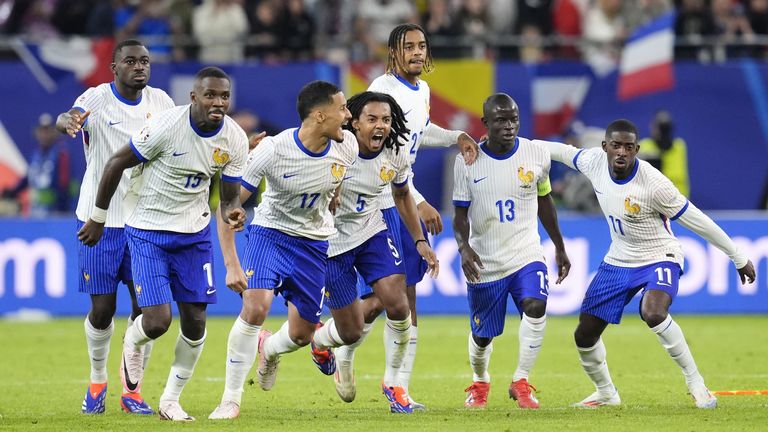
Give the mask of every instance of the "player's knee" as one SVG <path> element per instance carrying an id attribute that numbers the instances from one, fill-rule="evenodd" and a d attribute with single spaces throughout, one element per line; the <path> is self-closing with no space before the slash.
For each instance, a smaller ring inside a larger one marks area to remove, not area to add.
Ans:
<path id="1" fill-rule="evenodd" d="M 151 316 L 145 313 L 142 322 L 144 331 L 147 336 L 152 339 L 156 339 L 166 333 L 170 326 L 172 319 L 171 314 L 159 314 Z"/>
<path id="2" fill-rule="evenodd" d="M 523 310 L 525 315 L 532 318 L 540 318 L 544 316 L 546 312 L 546 302 L 540 299 L 528 298 L 523 301 Z"/>
<path id="3" fill-rule="evenodd" d="M 89 319 L 94 328 L 101 329 L 106 329 L 111 323 L 115 313 L 115 307 L 101 306 L 103 307 L 95 307 L 90 311 L 89 315 Z"/>
<path id="4" fill-rule="evenodd" d="M 345 344 L 349 345 L 354 343 L 358 341 L 362 335 L 362 326 L 359 327 L 355 326 L 348 327 L 339 329 L 339 335 Z"/>
<path id="5" fill-rule="evenodd" d="M 371 296 L 365 300 L 366 304 L 365 308 L 364 315 L 365 322 L 371 323 L 379 316 L 384 309 L 382 304 L 379 299 L 375 296 Z"/>
<path id="6" fill-rule="evenodd" d="M 488 346 L 492 342 L 493 338 L 489 338 L 483 337 L 478 336 L 473 333 L 472 336 L 474 343 L 479 347 L 483 348 Z"/>
<path id="7" fill-rule="evenodd" d="M 588 348 L 593 346 L 597 343 L 599 339 L 599 335 L 594 335 L 578 326 L 574 333 L 574 339 L 577 347 L 582 348 Z"/>
<path id="8" fill-rule="evenodd" d="M 663 311 L 643 311 L 642 318 L 648 326 L 648 327 L 652 328 L 657 326 L 661 324 L 667 317 L 667 313 Z"/>

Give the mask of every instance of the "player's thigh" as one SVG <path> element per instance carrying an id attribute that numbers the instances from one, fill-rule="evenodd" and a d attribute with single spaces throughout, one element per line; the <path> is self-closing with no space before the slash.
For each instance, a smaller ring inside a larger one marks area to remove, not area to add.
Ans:
<path id="1" fill-rule="evenodd" d="M 79 291 L 93 295 L 112 294 L 117 292 L 118 283 L 122 280 L 130 280 L 130 276 L 126 275 L 122 268 L 128 246 L 123 228 L 105 228 L 101 240 L 94 246 L 90 247 L 78 242 Z M 77 226 L 78 230 L 82 227 L 83 223 L 78 221 Z"/>
<path id="2" fill-rule="evenodd" d="M 325 285 L 327 269 L 327 256 L 328 242 L 305 239 L 295 239 L 290 257 L 292 262 L 301 264 L 293 266 L 291 275 L 281 288 L 281 293 L 286 300 L 294 305 L 299 315 L 308 322 L 318 323 L 322 312 L 322 307 L 325 300 Z"/>
<path id="3" fill-rule="evenodd" d="M 400 228 L 401 246 L 401 250 L 404 260 L 407 285 L 414 286 L 424 278 L 428 268 L 427 262 L 422 258 L 417 249 L 414 240 L 408 231 L 404 223 L 401 222 Z M 421 223 L 422 234 L 428 243 L 428 238 L 425 225 Z"/>
<path id="4" fill-rule="evenodd" d="M 401 315 L 406 312 L 402 309 L 408 307 L 406 293 L 404 269 L 401 259 L 398 259 L 398 252 L 395 248 L 393 240 L 386 229 L 374 235 L 359 247 L 355 259 L 354 265 L 367 284 L 373 287 L 376 295 L 390 314 L 395 309 L 400 309 L 396 314 Z"/>
<path id="5" fill-rule="evenodd" d="M 250 225 L 246 232 L 246 245 L 242 263 L 247 279 L 247 285 L 249 289 L 276 289 L 280 287 L 283 280 L 287 278 L 291 271 L 292 264 L 287 255 L 293 243 L 292 238 L 276 230 L 255 225 Z"/>
<path id="6" fill-rule="evenodd" d="M 509 286 L 509 290 L 517 309 L 520 314 L 525 313 L 536 318 L 543 316 L 545 311 L 546 303 L 548 296 L 548 287 L 547 266 L 542 262 L 536 261 L 526 265 L 512 275 L 512 280 Z M 531 310 L 526 311 L 526 307 Z"/>
<path id="7" fill-rule="evenodd" d="M 509 277 L 497 281 L 475 284 L 467 284 L 467 296 L 469 304 L 471 330 L 474 335 L 485 338 L 492 338 L 501 335 L 503 332 L 505 322 L 507 305 L 508 287 L 511 278 Z"/>
<path id="8" fill-rule="evenodd" d="M 670 306 L 678 293 L 680 276 L 682 275 L 682 270 L 678 264 L 673 262 L 660 262 L 643 268 L 638 270 L 638 282 L 642 283 L 645 287 L 640 305 L 640 311 L 641 317 L 658 320 L 658 318 L 664 319 L 668 312 Z"/>
<path id="9" fill-rule="evenodd" d="M 170 263 L 165 249 L 155 242 L 148 240 L 151 234 L 130 228 L 126 228 L 128 243 L 132 260 L 132 266 L 134 289 L 138 305 L 143 309 L 148 307 L 170 303 L 173 299 L 170 284 Z"/>
<path id="10" fill-rule="evenodd" d="M 620 323 L 626 305 L 641 287 L 632 285 L 632 273 L 634 269 L 615 266 L 602 262 L 588 288 L 582 303 L 581 312 L 597 317 L 607 322 L 614 324 Z"/>
<path id="11" fill-rule="evenodd" d="M 326 305 L 333 311 L 344 308 L 358 301 L 358 275 L 354 265 L 355 255 L 355 249 L 354 249 L 327 259 L 327 265 L 325 287 Z"/>
<path id="12" fill-rule="evenodd" d="M 193 234 L 178 234 L 178 247 L 168 254 L 171 267 L 171 287 L 174 301 L 181 303 L 199 303 L 214 304 L 217 300 L 216 294 L 217 290 L 214 284 L 213 249 L 207 226 L 202 232 Z"/>

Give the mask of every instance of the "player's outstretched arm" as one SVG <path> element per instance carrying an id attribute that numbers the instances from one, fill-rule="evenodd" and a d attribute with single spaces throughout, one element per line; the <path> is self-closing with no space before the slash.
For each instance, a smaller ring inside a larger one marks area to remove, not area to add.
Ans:
<path id="1" fill-rule="evenodd" d="M 410 192 L 409 184 L 406 182 L 401 188 L 393 184 L 392 189 L 393 197 L 396 207 L 410 234 L 416 243 L 416 248 L 420 255 L 424 258 L 428 265 L 428 272 L 432 278 L 437 278 L 439 271 L 439 262 L 432 248 L 424 239 L 415 202 Z"/>
<path id="2" fill-rule="evenodd" d="M 83 112 L 76 109 L 72 109 L 67 112 L 61 113 L 57 118 L 55 127 L 59 132 L 68 134 L 73 138 L 75 138 L 77 133 L 81 130 L 83 125 L 90 114 L 90 111 Z"/>
<path id="3" fill-rule="evenodd" d="M 556 284 L 560 283 L 568 276 L 571 265 L 565 249 L 563 238 L 559 227 L 556 208 L 550 192 L 543 196 L 538 196 L 538 217 L 548 234 L 555 247 L 556 255 L 555 259 L 558 267 L 558 277 Z"/>
<path id="4" fill-rule="evenodd" d="M 423 139 L 421 144 L 430 147 L 448 147 L 456 144 L 464 158 L 467 165 L 472 165 L 477 158 L 479 151 L 479 147 L 476 141 L 470 136 L 466 132 L 449 130 L 443 128 L 431 122 L 425 129 Z"/>
<path id="5" fill-rule="evenodd" d="M 455 212 L 453 222 L 454 235 L 456 240 L 461 257 L 461 264 L 464 275 L 468 281 L 474 283 L 479 282 L 480 273 L 480 269 L 485 269 L 480 258 L 472 248 L 469 243 L 470 224 L 468 216 L 468 207 L 460 206 L 454 206 Z"/>
<path id="6" fill-rule="evenodd" d="M 100 239 L 103 233 L 104 226 L 106 219 L 106 213 L 112 198 L 120 182 L 124 170 L 135 166 L 142 163 L 131 149 L 130 145 L 126 145 L 117 151 L 106 163 L 102 177 L 100 181 L 94 207 L 88 220 L 78 233 L 78 239 L 87 246 L 94 246 Z"/>
<path id="7" fill-rule="evenodd" d="M 578 168 L 575 164 L 577 159 L 577 155 L 585 149 L 580 149 L 570 145 L 558 142 L 548 141 L 536 140 L 533 142 L 544 145 L 544 146 L 550 153 L 551 160 L 560 162 L 572 169 L 578 170 Z"/>
<path id="8" fill-rule="evenodd" d="M 241 188 L 239 197 L 235 211 L 231 211 L 229 216 L 226 221 L 223 216 L 225 213 L 224 185 L 222 183 L 222 199 L 217 214 L 217 233 L 222 254 L 227 272 L 225 281 L 228 288 L 239 294 L 247 288 L 247 278 L 242 268 L 236 248 L 235 239 L 235 230 L 232 225 L 237 223 L 240 218 L 240 213 L 237 209 L 242 210 L 240 203 L 245 201 L 250 197 L 251 192 L 245 188 Z M 243 224 L 245 219 L 244 210 L 242 216 Z M 233 216 L 235 220 L 228 219 Z M 226 191 L 227 195 L 232 191 Z"/>
<path id="9" fill-rule="evenodd" d="M 749 283 L 753 283 L 756 277 L 756 272 L 753 263 L 738 248 L 728 235 L 710 218 L 699 209 L 689 202 L 681 211 L 682 213 L 677 217 L 680 224 L 694 232 L 725 253 L 734 262 L 743 284 Z"/>

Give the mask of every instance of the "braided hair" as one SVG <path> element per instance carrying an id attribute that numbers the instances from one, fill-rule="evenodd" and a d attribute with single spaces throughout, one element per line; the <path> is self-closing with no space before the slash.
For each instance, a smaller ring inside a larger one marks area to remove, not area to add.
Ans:
<path id="1" fill-rule="evenodd" d="M 391 129 L 389 135 L 385 138 L 384 143 L 385 147 L 389 149 L 394 149 L 397 155 L 399 152 L 399 148 L 405 145 L 404 142 L 408 140 L 408 135 L 410 131 L 405 124 L 405 116 L 401 108 L 391 96 L 387 94 L 376 92 L 366 91 L 353 96 L 347 100 L 347 107 L 352 115 L 352 119 L 343 127 L 353 133 L 356 132 L 352 126 L 352 120 L 359 119 L 365 106 L 371 102 L 381 102 L 386 103 L 390 106 L 391 114 Z"/>
<path id="2" fill-rule="evenodd" d="M 396 74 L 399 65 L 401 70 L 405 70 L 405 65 L 399 64 L 404 45 L 406 33 L 410 31 L 420 31 L 424 36 L 426 44 L 426 55 L 424 61 L 424 72 L 429 73 L 434 69 L 434 65 L 431 50 L 430 41 L 424 29 L 418 24 L 405 23 L 395 27 L 390 33 L 387 45 L 388 47 L 388 56 L 386 69 L 386 73 Z"/>

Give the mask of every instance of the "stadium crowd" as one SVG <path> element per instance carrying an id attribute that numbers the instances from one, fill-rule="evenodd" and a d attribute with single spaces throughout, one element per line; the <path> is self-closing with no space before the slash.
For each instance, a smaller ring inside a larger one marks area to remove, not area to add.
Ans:
<path id="1" fill-rule="evenodd" d="M 766 57 L 764 38 L 768 33 L 768 0 L 762 0 L 334 0 L 0 0 L 0 31 L 5 35 L 20 35 L 32 41 L 61 36 L 82 35 L 94 37 L 115 36 L 118 40 L 133 36 L 148 41 L 153 61 L 181 61 L 194 59 L 221 64 L 246 60 L 273 62 L 322 58 L 332 61 L 380 60 L 386 57 L 386 40 L 389 30 L 398 22 L 420 23 L 432 37 L 435 57 L 507 58 L 527 62 L 539 62 L 554 58 L 581 58 L 588 61 L 595 56 L 608 56 L 616 61 L 622 42 L 637 27 L 666 12 L 676 10 L 676 58 L 714 61 L 743 56 Z"/>

